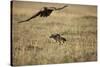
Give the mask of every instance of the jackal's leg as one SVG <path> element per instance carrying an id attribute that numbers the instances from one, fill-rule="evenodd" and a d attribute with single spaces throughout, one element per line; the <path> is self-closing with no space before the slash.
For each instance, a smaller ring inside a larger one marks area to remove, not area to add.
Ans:
<path id="1" fill-rule="evenodd" d="M 63 44 L 65 42 L 63 39 Z"/>
<path id="2" fill-rule="evenodd" d="M 62 43 L 59 39 L 59 45 L 62 45 Z"/>

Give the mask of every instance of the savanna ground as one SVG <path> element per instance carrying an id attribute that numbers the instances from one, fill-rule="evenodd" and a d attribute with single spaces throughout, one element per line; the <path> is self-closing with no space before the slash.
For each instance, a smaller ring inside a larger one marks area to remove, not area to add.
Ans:
<path id="1" fill-rule="evenodd" d="M 59 7 L 57 8 L 64 6 L 64 4 L 57 4 L 43 3 L 25 2 L 19 2 L 15 1 L 14 3 L 13 1 L 12 14 L 12 64 L 15 65 L 28 65 L 47 64 L 64 63 L 79 62 L 92 61 L 96 61 L 97 59 L 97 12 L 97 8 L 96 6 L 92 6 L 72 5 L 67 5 L 69 6 L 59 11 L 55 11 L 48 17 L 37 17 L 29 21 L 21 23 L 17 23 L 20 21 L 28 19 L 30 17 L 39 11 L 42 7 L 46 6 L 51 7 Z M 62 45 L 60 45 L 52 39 L 49 38 L 50 35 L 56 33 L 58 33 L 65 37 L 67 41 Z"/>

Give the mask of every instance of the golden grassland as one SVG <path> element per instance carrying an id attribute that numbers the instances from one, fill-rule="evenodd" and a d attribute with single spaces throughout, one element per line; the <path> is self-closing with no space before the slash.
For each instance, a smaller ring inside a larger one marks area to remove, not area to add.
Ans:
<path id="1" fill-rule="evenodd" d="M 47 64 L 64 63 L 79 62 L 92 61 L 96 61 L 97 59 L 97 12 L 97 8 L 96 6 L 92 6 L 72 5 L 67 5 L 69 6 L 59 11 L 55 11 L 48 17 L 37 17 L 29 21 L 21 23 L 17 23 L 20 21 L 25 20 L 33 15 L 38 12 L 41 8 L 45 6 L 54 7 L 61 7 L 65 4 L 57 4 L 43 3 L 25 2 L 16 2 L 16 0 L 13 4 L 12 11 L 12 54 L 13 52 L 12 57 L 13 60 L 12 64 L 15 65 L 30 65 L 35 64 L 33 65 L 42 64 Z M 61 36 L 65 37 L 67 41 L 62 45 L 60 45 L 52 39 L 49 38 L 50 35 L 54 33 L 58 33 L 62 35 Z"/>

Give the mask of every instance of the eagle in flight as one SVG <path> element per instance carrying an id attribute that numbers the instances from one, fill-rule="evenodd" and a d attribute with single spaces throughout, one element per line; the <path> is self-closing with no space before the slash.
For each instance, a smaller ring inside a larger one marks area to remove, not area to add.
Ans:
<path id="1" fill-rule="evenodd" d="M 17 22 L 20 23 L 25 22 L 37 17 L 38 16 L 42 17 L 46 17 L 50 16 L 51 13 L 55 10 L 60 10 L 66 7 L 69 7 L 66 5 L 60 8 L 52 7 L 44 7 L 38 12 L 34 15 L 27 19 L 23 21 Z"/>

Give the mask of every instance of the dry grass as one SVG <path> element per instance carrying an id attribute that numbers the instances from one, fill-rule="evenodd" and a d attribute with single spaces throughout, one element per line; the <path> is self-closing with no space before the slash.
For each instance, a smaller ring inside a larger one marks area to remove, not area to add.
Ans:
<path id="1" fill-rule="evenodd" d="M 40 10 L 40 8 L 44 6 L 51 6 L 60 7 L 64 5 L 65 4 L 53 4 L 45 3 L 21 2 L 14 2 L 13 5 L 13 10 L 12 15 L 13 13 L 12 26 L 13 26 L 12 33 L 12 49 L 13 53 L 12 55 L 13 61 L 13 65 L 27 65 L 36 64 L 34 65 L 41 64 L 47 64 L 64 63 L 79 62 L 92 61 L 96 61 L 97 59 L 97 23 L 96 6 L 91 6 L 73 5 L 69 5 L 69 7 L 59 11 L 54 11 L 49 17 L 45 18 L 38 17 L 27 22 L 20 23 L 16 23 L 18 22 L 26 19 L 30 17 Z M 62 45 L 60 45 L 53 40 L 48 37 L 52 34 L 54 33 L 59 33 L 64 37 L 65 37 L 67 41 Z"/>

